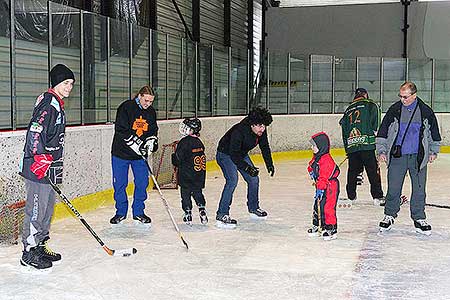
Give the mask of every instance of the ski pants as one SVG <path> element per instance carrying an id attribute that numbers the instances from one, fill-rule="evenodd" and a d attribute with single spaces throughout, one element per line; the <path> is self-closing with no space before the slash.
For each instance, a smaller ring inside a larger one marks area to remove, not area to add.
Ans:
<path id="1" fill-rule="evenodd" d="M 322 227 L 326 229 L 330 226 L 337 226 L 336 208 L 337 202 L 339 195 L 340 189 L 339 185 L 339 181 L 336 177 L 336 179 L 330 179 L 329 183 L 321 200 L 315 199 L 313 209 L 313 225 Z M 319 225 L 318 210 L 318 202 L 320 202 L 320 223 Z"/>
<path id="2" fill-rule="evenodd" d="M 145 206 L 144 202 L 147 198 L 147 189 L 149 182 L 149 172 L 146 163 L 143 159 L 135 160 L 125 160 L 112 155 L 112 164 L 113 182 L 115 206 L 116 210 L 116 215 L 123 216 L 127 216 L 128 206 L 128 199 L 126 191 L 128 183 L 128 174 L 130 166 L 132 170 L 134 178 L 134 191 L 132 208 L 133 216 L 143 215 Z"/>
<path id="3" fill-rule="evenodd" d="M 357 178 L 358 174 L 362 172 L 364 167 L 366 171 L 370 184 L 370 191 L 372 198 L 376 198 L 378 199 L 383 197 L 379 164 L 378 164 L 374 150 L 368 150 L 364 151 L 359 151 L 348 154 L 348 163 L 347 182 L 346 189 L 347 193 L 347 197 L 352 200 L 356 199 Z"/>
<path id="4" fill-rule="evenodd" d="M 29 251 L 33 247 L 37 246 L 42 241 L 49 236 L 50 222 L 54 211 L 55 199 L 55 192 L 49 184 L 40 183 L 25 179 L 25 184 L 27 195 L 24 213 L 25 213 L 23 226 L 22 241 L 25 250 Z"/>
<path id="5" fill-rule="evenodd" d="M 198 207 L 204 207 L 206 203 L 202 190 L 192 190 L 188 188 L 180 186 L 180 190 L 182 207 L 183 211 L 193 210 L 192 209 L 192 202 L 191 197 L 193 197 Z"/>

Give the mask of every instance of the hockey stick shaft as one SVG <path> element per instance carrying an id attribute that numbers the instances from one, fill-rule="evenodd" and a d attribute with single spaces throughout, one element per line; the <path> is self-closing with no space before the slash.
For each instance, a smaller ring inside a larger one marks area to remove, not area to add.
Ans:
<path id="1" fill-rule="evenodd" d="M 82 216 L 79 212 L 57 186 L 47 177 L 47 180 L 53 189 L 60 197 L 64 203 L 74 214 L 86 228 L 102 247 L 109 255 L 114 256 L 129 256 L 136 253 L 138 251 L 134 248 L 121 250 L 115 250 L 108 248 L 96 233 Z"/>
<path id="2" fill-rule="evenodd" d="M 425 204 L 427 206 L 439 208 L 450 209 L 450 206 L 445 205 L 431 204 L 427 204 L 429 203 Z"/>
<path id="3" fill-rule="evenodd" d="M 180 238 L 188 251 L 189 247 L 182 234 L 176 222 L 170 209 L 170 207 L 167 201 L 164 197 L 162 193 L 158 183 L 146 158 L 143 155 L 142 157 L 146 164 L 149 171 L 151 177 L 157 189 L 161 199 L 164 205 L 174 227 Z"/>

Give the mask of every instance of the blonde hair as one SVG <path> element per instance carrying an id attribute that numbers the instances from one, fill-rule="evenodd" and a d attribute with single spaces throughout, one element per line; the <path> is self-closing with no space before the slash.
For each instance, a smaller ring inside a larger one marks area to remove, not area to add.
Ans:
<path id="1" fill-rule="evenodd" d="M 135 96 L 134 98 L 136 98 L 140 95 L 148 94 L 152 96 L 156 96 L 155 95 L 153 88 L 149 85 L 146 85 L 142 87 Z"/>

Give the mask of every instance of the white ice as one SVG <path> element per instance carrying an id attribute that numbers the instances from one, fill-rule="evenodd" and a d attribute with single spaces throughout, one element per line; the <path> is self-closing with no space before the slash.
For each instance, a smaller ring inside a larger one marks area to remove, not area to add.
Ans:
<path id="1" fill-rule="evenodd" d="M 25 274 L 19 264 L 21 245 L 0 248 L 0 299 L 59 299 L 128 299 L 135 300 L 159 299 L 394 299 L 450 299 L 450 209 L 427 207 L 426 212 L 433 229 L 432 235 L 428 237 L 416 234 L 409 216 L 409 205 L 403 206 L 392 231 L 378 235 L 378 224 L 383 216 L 383 207 L 374 207 L 369 192 L 368 179 L 358 190 L 358 199 L 352 209 L 338 209 L 338 239 L 329 242 L 307 236 L 306 232 L 311 222 L 313 190 L 306 170 L 307 160 L 277 162 L 275 177 L 269 177 L 261 165 L 261 207 L 270 212 L 267 221 L 251 221 L 246 211 L 246 184 L 241 178 L 235 193 L 230 215 L 240 222 L 235 230 L 216 229 L 214 217 L 224 180 L 219 172 L 209 172 L 205 192 L 210 221 L 208 226 L 199 225 L 198 213 L 194 215 L 194 224 L 192 228 L 182 224 L 178 190 L 163 190 L 190 249 L 186 251 L 171 223 L 157 192 L 150 191 L 146 211 L 154 219 L 152 228 L 147 230 L 135 226 L 129 217 L 122 228 L 112 229 L 107 221 L 114 213 L 114 207 L 106 207 L 82 215 L 111 249 L 135 247 L 139 251 L 131 257 L 109 257 L 75 217 L 52 224 L 50 245 L 52 249 L 63 254 L 62 263 L 54 266 L 50 274 Z M 435 163 L 429 166 L 427 193 L 429 203 L 450 205 L 449 187 L 450 154 L 442 154 Z M 341 169 L 341 196 L 345 196 L 345 180 L 347 167 L 346 162 Z M 404 193 L 409 196 L 409 181 L 407 177 Z M 385 182 L 386 169 L 383 165 L 382 176 Z"/>

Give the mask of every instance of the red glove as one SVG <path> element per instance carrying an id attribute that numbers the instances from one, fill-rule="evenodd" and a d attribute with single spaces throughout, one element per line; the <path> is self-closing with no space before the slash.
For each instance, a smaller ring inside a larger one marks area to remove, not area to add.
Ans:
<path id="1" fill-rule="evenodd" d="M 53 156 L 50 154 L 39 154 L 34 156 L 34 161 L 30 168 L 31 171 L 35 174 L 38 179 L 40 179 L 44 178 L 53 161 Z"/>

